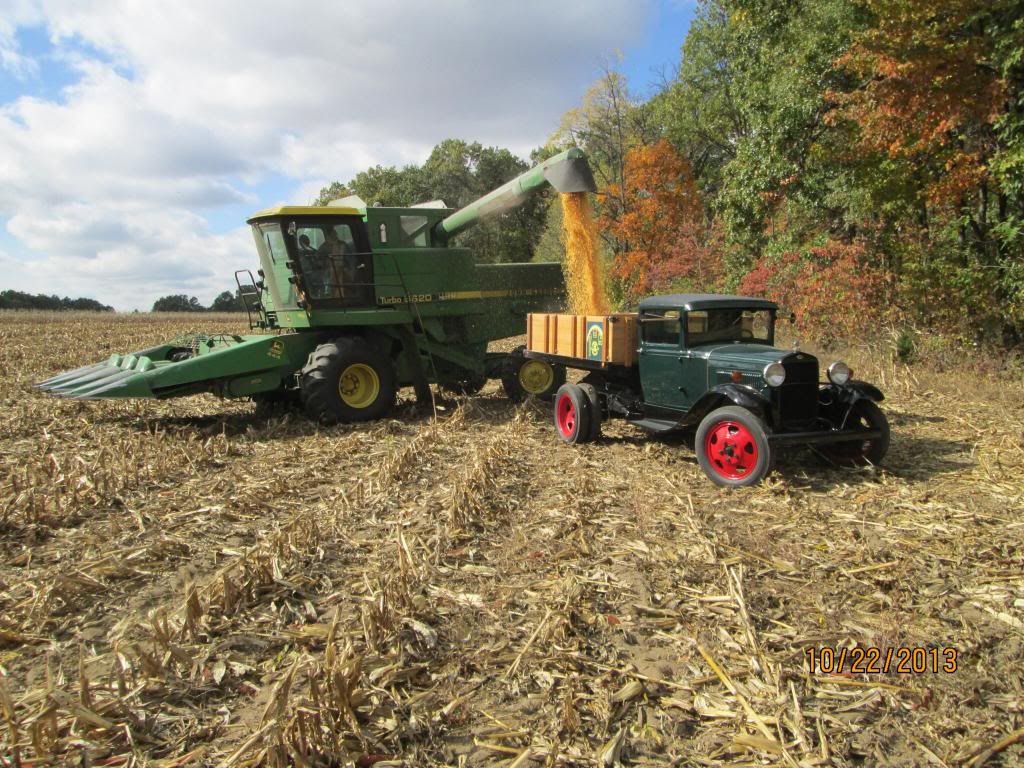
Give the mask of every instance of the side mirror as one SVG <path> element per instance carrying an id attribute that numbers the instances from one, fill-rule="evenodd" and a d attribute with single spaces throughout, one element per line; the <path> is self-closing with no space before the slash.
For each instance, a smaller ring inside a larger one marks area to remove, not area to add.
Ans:
<path id="1" fill-rule="evenodd" d="M 293 221 L 289 223 L 287 230 L 287 234 L 294 237 L 296 233 L 297 229 L 296 222 Z"/>

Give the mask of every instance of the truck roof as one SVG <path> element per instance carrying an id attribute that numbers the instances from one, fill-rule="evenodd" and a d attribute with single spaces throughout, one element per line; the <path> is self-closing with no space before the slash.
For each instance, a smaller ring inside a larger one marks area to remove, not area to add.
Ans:
<path id="1" fill-rule="evenodd" d="M 668 295 L 652 296 L 641 300 L 639 307 L 640 312 L 656 309 L 680 309 L 687 311 L 720 308 L 777 309 L 777 303 L 761 298 L 722 294 L 670 294 Z"/>

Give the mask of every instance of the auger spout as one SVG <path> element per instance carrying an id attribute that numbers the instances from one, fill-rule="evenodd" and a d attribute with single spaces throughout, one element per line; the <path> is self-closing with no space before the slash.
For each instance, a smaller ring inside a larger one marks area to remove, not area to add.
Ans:
<path id="1" fill-rule="evenodd" d="M 434 231 L 435 238 L 443 243 L 488 216 L 505 212 L 519 206 L 534 192 L 548 183 L 561 193 L 596 191 L 596 185 L 584 152 L 577 148 L 572 148 L 546 160 L 491 192 L 450 215 L 435 226 Z"/>

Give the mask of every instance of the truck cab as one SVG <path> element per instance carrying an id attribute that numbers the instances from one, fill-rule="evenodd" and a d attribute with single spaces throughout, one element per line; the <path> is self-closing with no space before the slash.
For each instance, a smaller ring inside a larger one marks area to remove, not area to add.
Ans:
<path id="1" fill-rule="evenodd" d="M 818 360 L 805 352 L 783 350 L 774 346 L 777 304 L 761 298 L 707 294 L 684 294 L 651 297 L 642 301 L 639 308 L 639 380 L 646 413 L 655 418 L 692 421 L 721 393 L 742 392 L 762 400 L 768 405 L 766 416 L 775 428 L 804 428 L 817 418 L 818 388 Z"/>

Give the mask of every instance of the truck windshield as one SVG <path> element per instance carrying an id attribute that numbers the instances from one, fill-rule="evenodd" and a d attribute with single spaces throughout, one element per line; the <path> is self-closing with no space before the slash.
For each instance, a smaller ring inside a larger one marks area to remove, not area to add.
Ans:
<path id="1" fill-rule="evenodd" d="M 773 343 L 773 312 L 764 308 L 759 310 L 723 308 L 688 312 L 686 320 L 686 337 L 688 346 L 698 346 L 703 344 L 736 342 Z"/>

